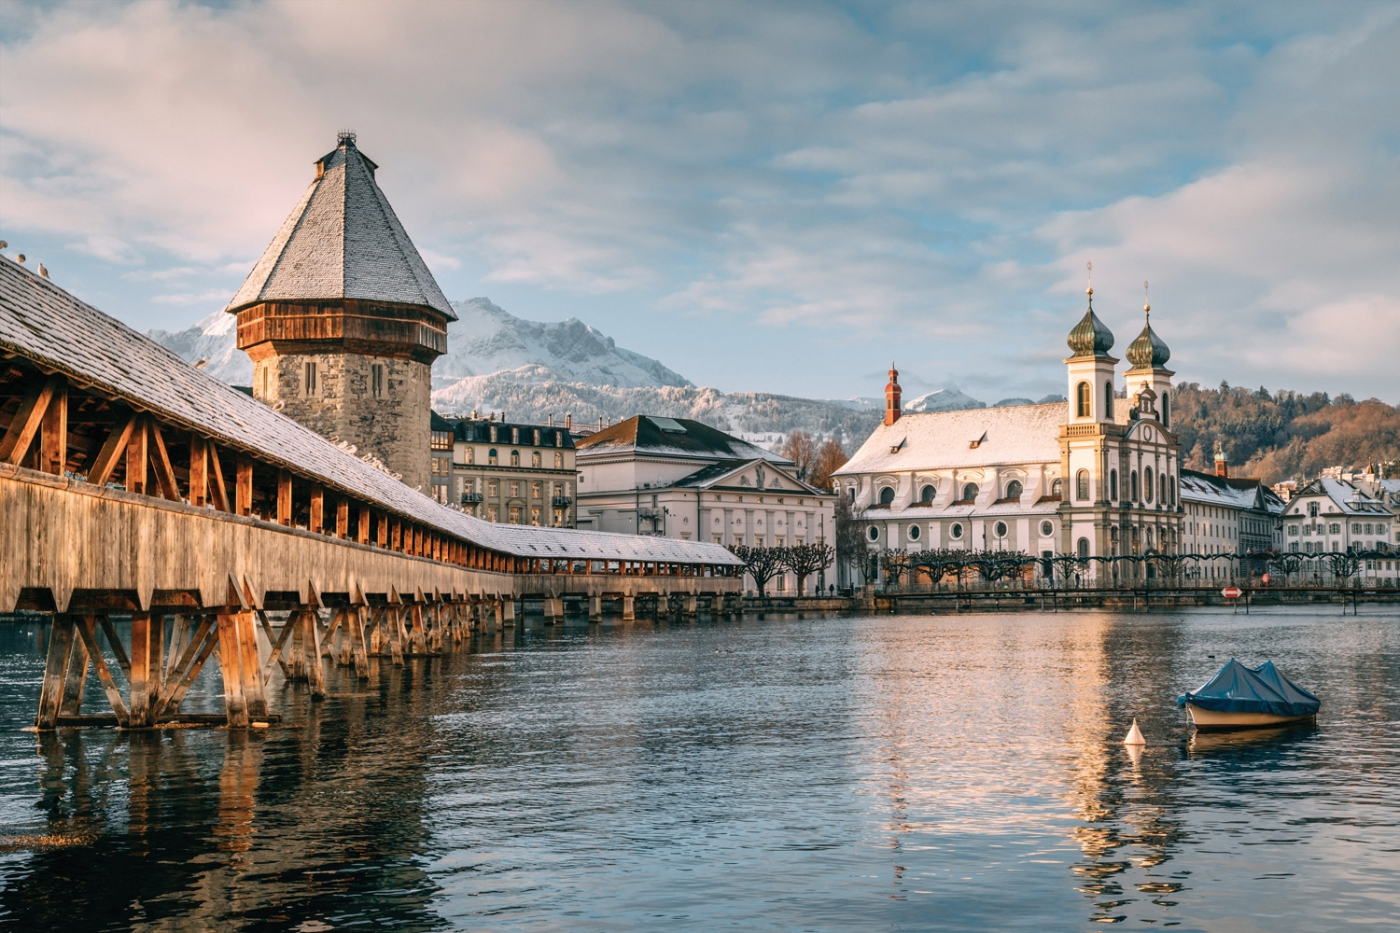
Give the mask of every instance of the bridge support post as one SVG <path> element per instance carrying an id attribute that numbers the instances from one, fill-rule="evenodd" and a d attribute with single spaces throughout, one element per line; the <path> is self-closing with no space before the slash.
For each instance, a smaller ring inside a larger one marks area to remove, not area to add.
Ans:
<path id="1" fill-rule="evenodd" d="M 422 603 L 414 602 L 409 609 L 409 620 L 411 636 L 410 643 L 411 652 L 418 654 L 427 653 L 427 638 L 423 622 Z"/>
<path id="2" fill-rule="evenodd" d="M 367 606 L 357 606 L 350 609 L 347 614 L 346 621 L 350 626 L 350 648 L 356 673 L 358 680 L 369 680 L 368 654 L 365 636 L 365 617 L 368 612 Z"/>
<path id="3" fill-rule="evenodd" d="M 250 721 L 244 694 L 244 679 L 242 671 L 242 653 L 239 646 L 237 615 L 219 615 L 217 622 L 220 668 L 223 681 L 227 723 L 230 728 L 247 728 Z"/>
<path id="4" fill-rule="evenodd" d="M 89 656 L 87 646 L 81 637 L 75 637 L 69 655 L 59 716 L 76 716 L 80 714 L 89 668 Z M 74 617 L 70 617 L 74 624 L 74 631 L 81 622 Z"/>
<path id="5" fill-rule="evenodd" d="M 713 618 L 720 618 L 726 613 L 726 596 L 723 592 L 713 594 L 710 599 L 710 612 Z"/>
<path id="6" fill-rule="evenodd" d="M 75 639 L 73 618 L 66 614 L 55 614 L 51 620 L 46 661 L 41 688 L 36 727 L 41 730 L 55 729 L 62 704 L 65 685 L 65 676 L 70 664 L 70 657 Z"/>
<path id="7" fill-rule="evenodd" d="M 391 607 L 386 610 L 385 620 L 389 627 L 389 641 L 392 663 L 394 667 L 403 667 L 405 663 L 404 654 L 404 644 L 407 639 L 407 633 L 403 618 L 404 610 L 400 607 Z"/>
<path id="8" fill-rule="evenodd" d="M 657 603 L 657 615 L 658 619 L 669 619 L 670 611 L 670 593 L 662 591 L 658 593 L 656 597 Z"/>
<path id="9" fill-rule="evenodd" d="M 697 595 L 693 593 L 688 593 L 683 598 L 683 617 L 694 620 L 698 614 L 698 602 Z"/>
<path id="10" fill-rule="evenodd" d="M 552 626 L 562 621 L 563 613 L 563 603 L 562 599 L 552 596 L 547 596 L 544 600 L 544 617 L 546 626 Z"/>
<path id="11" fill-rule="evenodd" d="M 595 595 L 588 596 L 588 622 L 600 622 L 602 619 L 602 600 L 601 596 Z"/>
<path id="12" fill-rule="evenodd" d="M 507 598 L 501 602 L 502 612 L 502 617 L 505 625 L 514 626 L 516 619 L 516 602 L 514 598 Z"/>
<path id="13" fill-rule="evenodd" d="M 320 641 L 319 622 L 319 612 L 313 608 L 307 607 L 299 615 L 299 623 L 302 627 L 302 639 L 304 643 L 304 662 L 311 699 L 316 700 L 324 699 L 326 693 Z"/>
<path id="14" fill-rule="evenodd" d="M 635 609 L 634 596 L 627 594 L 622 597 L 622 617 L 623 621 L 631 621 L 635 620 Z"/>

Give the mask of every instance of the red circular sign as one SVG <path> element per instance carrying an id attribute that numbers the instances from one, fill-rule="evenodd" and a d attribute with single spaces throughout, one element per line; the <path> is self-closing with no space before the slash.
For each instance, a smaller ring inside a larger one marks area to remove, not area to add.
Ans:
<path id="1" fill-rule="evenodd" d="M 1268 585 L 1270 581 L 1270 576 L 1268 573 L 1264 573 L 1261 578 L 1263 584 Z"/>
<path id="2" fill-rule="evenodd" d="M 1234 599 L 1239 598 L 1242 594 L 1241 588 L 1232 586 L 1222 589 L 1222 594 L 1225 598 Z"/>

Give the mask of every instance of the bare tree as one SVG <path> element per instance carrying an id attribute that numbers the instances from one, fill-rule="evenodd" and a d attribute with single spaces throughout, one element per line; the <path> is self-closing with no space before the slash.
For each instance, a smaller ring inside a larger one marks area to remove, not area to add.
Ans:
<path id="1" fill-rule="evenodd" d="M 834 534 L 838 563 L 853 571 L 852 584 L 856 583 L 854 577 L 857 572 L 862 584 L 867 580 L 867 551 L 861 530 L 853 516 L 850 502 L 845 494 L 839 494 L 835 504 L 834 515 Z"/>
<path id="2" fill-rule="evenodd" d="M 825 491 L 832 491 L 833 487 L 832 474 L 847 462 L 848 456 L 838 441 L 833 437 L 827 437 L 816 448 L 813 462 L 806 480 L 809 484 Z"/>
<path id="3" fill-rule="evenodd" d="M 880 553 L 879 561 L 887 583 L 892 583 L 897 586 L 901 583 L 903 577 L 908 574 L 911 564 L 910 557 L 904 549 L 887 549 Z"/>
<path id="4" fill-rule="evenodd" d="M 817 456 L 818 448 L 811 435 L 800 429 L 794 431 L 788 436 L 779 453 L 794 462 L 797 479 L 805 481 L 811 471 Z"/>
<path id="5" fill-rule="evenodd" d="M 795 575 L 797 580 L 797 596 L 803 596 L 806 577 L 831 565 L 835 556 L 835 548 L 826 544 L 809 544 L 805 543 L 785 548 L 785 567 Z"/>
<path id="6" fill-rule="evenodd" d="M 776 547 L 752 547 L 736 543 L 728 548 L 744 563 L 746 573 L 754 579 L 760 597 L 766 597 L 766 587 L 769 581 L 785 569 L 785 556 L 786 548 Z"/>

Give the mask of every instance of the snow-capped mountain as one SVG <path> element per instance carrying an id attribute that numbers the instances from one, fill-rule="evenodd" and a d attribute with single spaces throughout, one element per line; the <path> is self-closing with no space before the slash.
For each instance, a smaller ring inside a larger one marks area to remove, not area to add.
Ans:
<path id="1" fill-rule="evenodd" d="M 184 331 L 172 332 L 152 329 L 147 335 L 153 340 L 163 345 L 191 363 L 207 359 L 206 372 L 227 383 L 235 385 L 250 385 L 252 381 L 253 364 L 246 354 L 236 348 L 236 317 L 219 309 Z"/>

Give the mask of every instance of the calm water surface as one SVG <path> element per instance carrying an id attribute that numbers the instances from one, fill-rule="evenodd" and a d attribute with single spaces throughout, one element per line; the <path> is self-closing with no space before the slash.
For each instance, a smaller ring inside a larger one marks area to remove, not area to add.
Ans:
<path id="1" fill-rule="evenodd" d="M 334 674 L 331 697 L 313 709 L 299 689 L 272 685 L 288 722 L 250 735 L 200 728 L 138 734 L 96 729 L 29 734 L 43 660 L 37 628 L 0 625 L 0 925 L 23 930 L 942 930 L 1084 930 L 1093 922 L 1211 931 L 1332 930 L 1347 924 L 1400 929 L 1400 614 L 1363 607 L 1358 619 L 1330 606 L 1319 612 L 898 616 L 535 628 L 485 638 L 452 658 L 378 667 L 367 689 Z M 1231 655 L 1252 664 L 1270 658 L 1325 700 L 1316 728 L 1192 738 L 1173 702 L 1180 690 L 1201 684 Z M 1138 755 L 1118 744 L 1135 715 L 1151 744 Z M 217 709 L 215 677 L 186 708 Z M 93 677 L 86 710 L 106 710 Z"/>

